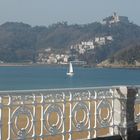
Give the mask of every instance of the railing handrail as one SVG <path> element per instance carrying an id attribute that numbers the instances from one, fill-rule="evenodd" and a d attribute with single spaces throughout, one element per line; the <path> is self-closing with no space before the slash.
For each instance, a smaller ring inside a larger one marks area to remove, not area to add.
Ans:
<path id="1" fill-rule="evenodd" d="M 12 90 L 0 90 L 0 95 L 7 94 L 18 93 L 16 94 L 25 93 L 32 93 L 33 91 L 34 95 L 36 93 L 43 92 L 47 92 L 51 91 L 49 92 L 54 91 L 73 91 L 77 90 L 75 91 L 80 90 L 90 90 L 105 89 L 115 89 L 121 87 L 132 87 L 130 88 L 136 87 L 136 88 L 140 87 L 140 85 L 119 85 L 115 86 L 102 86 L 88 87 L 84 87 L 70 88 L 57 88 L 43 89 L 34 89 L 20 90 L 21 89 L 15 90 L 10 89 Z"/>

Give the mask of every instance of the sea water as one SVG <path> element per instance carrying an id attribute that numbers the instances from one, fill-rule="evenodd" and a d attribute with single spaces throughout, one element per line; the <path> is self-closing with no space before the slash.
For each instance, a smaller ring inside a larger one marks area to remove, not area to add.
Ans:
<path id="1" fill-rule="evenodd" d="M 57 66 L 6 66 L 2 66 L 4 67 L 0 67 L 0 90 L 13 90 L 44 89 L 65 88 L 75 88 L 86 87 L 107 86 L 130 85 L 140 85 L 140 69 L 124 69 L 104 68 L 92 68 L 74 67 L 74 76 L 70 77 L 66 75 L 67 71 L 67 67 Z"/>

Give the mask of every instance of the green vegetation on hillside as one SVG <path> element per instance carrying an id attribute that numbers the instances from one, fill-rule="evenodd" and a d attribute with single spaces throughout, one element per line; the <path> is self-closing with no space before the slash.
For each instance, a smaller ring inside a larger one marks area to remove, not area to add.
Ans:
<path id="1" fill-rule="evenodd" d="M 98 36 L 104 36 L 109 35 L 113 37 L 113 41 L 104 45 L 101 47 L 97 47 L 93 50 L 82 55 L 79 55 L 79 59 L 86 61 L 90 64 L 96 64 L 101 62 L 107 59 L 109 59 L 111 63 L 118 61 L 120 62 L 125 61 L 129 63 L 134 63 L 136 59 L 138 62 L 140 59 L 140 27 L 134 24 L 130 23 L 124 24 L 126 23 L 117 23 L 110 26 L 96 22 L 88 24 L 82 25 L 68 25 L 67 22 L 59 23 L 54 24 L 47 27 L 41 26 L 32 27 L 28 24 L 12 22 L 8 22 L 1 25 L 0 28 L 0 61 L 7 62 L 36 62 L 38 53 L 42 49 L 48 48 L 52 48 L 55 50 L 61 51 L 65 50 L 69 50 L 70 46 L 74 44 L 78 43 L 82 41 L 87 41 L 93 39 Z"/>

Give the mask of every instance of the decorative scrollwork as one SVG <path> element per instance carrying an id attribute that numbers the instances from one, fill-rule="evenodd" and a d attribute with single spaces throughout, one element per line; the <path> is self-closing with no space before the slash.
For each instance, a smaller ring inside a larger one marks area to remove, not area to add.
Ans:
<path id="1" fill-rule="evenodd" d="M 62 98 L 64 98 L 62 93 L 60 94 L 49 94 L 44 96 L 44 100 L 46 103 L 49 102 L 61 101 L 65 100 Z"/>
<path id="2" fill-rule="evenodd" d="M 110 102 L 104 99 L 101 101 L 100 102 L 97 107 L 97 117 L 98 123 L 102 126 L 109 126 L 110 124 L 110 122 L 112 118 L 112 107 Z M 102 112 L 101 111 L 105 108 L 107 110 L 107 114 L 106 117 L 102 117 Z"/>
<path id="3" fill-rule="evenodd" d="M 136 100 L 135 101 L 136 103 L 140 103 L 140 89 L 139 89 L 137 94 L 136 95 Z"/>
<path id="4" fill-rule="evenodd" d="M 29 96 L 25 96 L 25 101 L 28 102 L 33 102 L 34 100 L 34 96 L 32 95 L 33 96 L 29 95 L 31 96 L 27 95 Z"/>
<path id="5" fill-rule="evenodd" d="M 84 100 L 89 99 L 89 96 L 90 92 L 88 91 L 75 91 L 73 94 L 72 92 L 72 96 L 73 100 Z"/>
<path id="6" fill-rule="evenodd" d="M 90 91 L 90 97 L 91 99 L 95 99 L 96 97 L 96 92 L 97 91 L 94 90 Z"/>
<path id="7" fill-rule="evenodd" d="M 138 102 L 136 105 L 136 102 L 134 107 L 135 109 L 134 113 L 135 121 L 137 123 L 139 123 L 140 121 L 140 104 Z"/>
<path id="8" fill-rule="evenodd" d="M 135 115 L 135 121 L 136 123 L 140 122 L 140 113 L 139 113 Z"/>
<path id="9" fill-rule="evenodd" d="M 101 99 L 104 98 L 109 98 L 113 97 L 113 96 L 112 92 L 108 89 L 109 90 L 101 90 L 97 91 L 97 97 Z"/>
<path id="10" fill-rule="evenodd" d="M 30 132 L 32 128 L 33 123 L 32 119 L 33 121 L 33 117 L 32 112 L 29 108 L 24 106 L 21 106 L 17 108 L 13 113 L 11 117 L 11 126 L 13 127 L 11 127 L 13 131 L 13 133 L 19 137 L 20 138 L 25 138 Z M 26 126 L 24 127 L 19 126 L 18 118 L 19 119 L 20 117 L 24 117 L 22 116 L 26 117 L 27 123 L 26 121 Z"/>
<path id="11" fill-rule="evenodd" d="M 21 102 L 21 96 L 11 96 L 11 103 L 14 104 L 20 104 Z"/>
<path id="12" fill-rule="evenodd" d="M 24 96 L 26 95 L 23 95 L 19 96 L 11 96 L 11 103 L 14 104 L 19 104 L 17 105 L 25 103 L 26 102 L 33 102 L 34 100 L 34 99 L 33 95 L 28 95 Z"/>
<path id="13" fill-rule="evenodd" d="M 76 128 L 76 129 L 81 130 L 85 129 L 89 120 L 89 110 L 87 104 L 81 101 L 77 103 L 76 103 L 72 111 L 72 119 L 73 123 Z M 77 115 L 81 115 L 77 113 L 80 111 L 84 112 L 83 113 L 83 117 L 82 120 L 78 120 L 77 117 Z"/>
<path id="14" fill-rule="evenodd" d="M 46 130 L 48 130 L 49 133 L 53 135 L 59 133 L 62 127 L 63 121 L 63 112 L 61 106 L 60 106 L 57 104 L 50 104 L 46 109 L 44 113 L 44 118 L 46 118 L 46 120 L 43 120 L 47 123 L 44 123 L 44 126 Z M 57 115 L 57 119 L 56 123 L 51 123 L 50 118 L 52 113 L 56 113 Z"/>

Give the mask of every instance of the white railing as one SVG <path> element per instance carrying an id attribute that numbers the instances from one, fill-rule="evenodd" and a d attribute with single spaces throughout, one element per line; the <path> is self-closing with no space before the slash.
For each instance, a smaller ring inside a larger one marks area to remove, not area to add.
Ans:
<path id="1" fill-rule="evenodd" d="M 127 139 L 130 134 L 138 130 L 138 125 L 140 121 L 140 92 L 138 86 L 134 87 L 102 87 L 94 88 L 64 89 L 44 90 L 4 91 L 0 91 L 0 140 L 16 140 L 18 139 L 23 140 L 27 139 L 36 140 L 44 140 L 61 139 L 65 140 L 84 139 L 88 139 L 95 138 L 103 136 L 106 137 L 106 136 L 121 135 L 123 139 Z"/>

